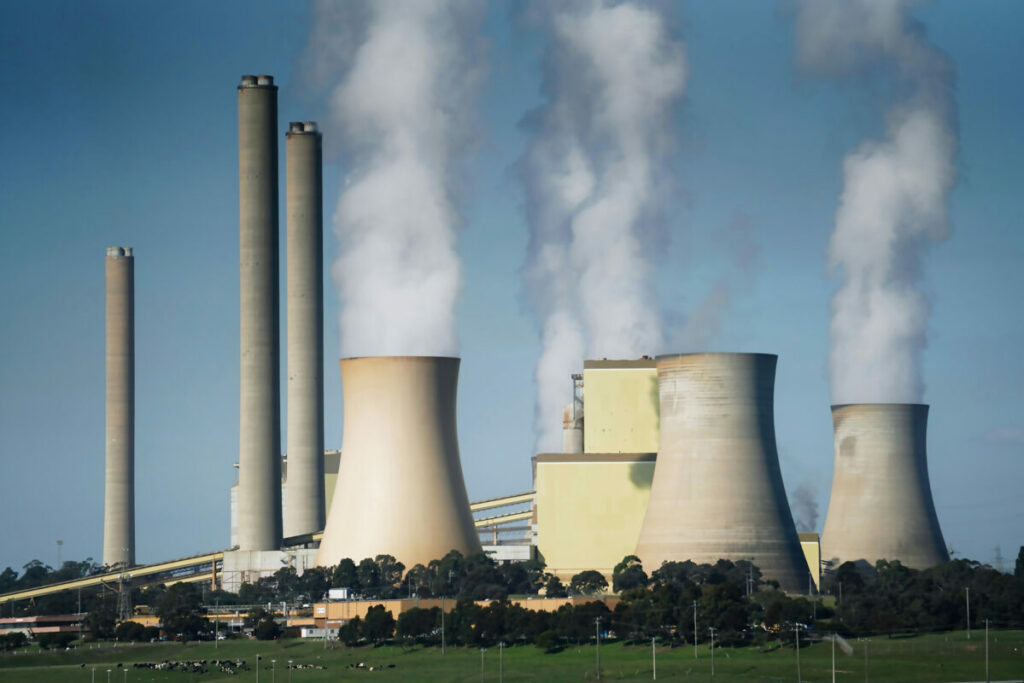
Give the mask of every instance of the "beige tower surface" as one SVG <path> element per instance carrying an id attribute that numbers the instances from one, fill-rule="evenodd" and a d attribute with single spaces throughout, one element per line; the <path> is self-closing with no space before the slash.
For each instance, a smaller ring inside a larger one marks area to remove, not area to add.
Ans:
<path id="1" fill-rule="evenodd" d="M 288 460 L 284 536 L 289 537 L 323 530 L 325 521 L 324 484 L 323 343 L 322 188 L 321 136 L 313 122 L 292 122 L 286 137 L 287 285 L 287 456 Z"/>
<path id="2" fill-rule="evenodd" d="M 110 566 L 130 566 L 135 564 L 134 483 L 134 260 L 131 247 L 111 247 L 107 249 L 105 265 L 106 323 L 106 439 L 105 494 L 103 549 L 103 564 Z"/>
<path id="3" fill-rule="evenodd" d="M 661 356 L 657 361 L 660 414 L 659 450 L 648 507 L 636 549 L 647 571 L 657 570 L 665 560 L 713 563 L 719 559 L 754 561 L 767 579 L 776 579 L 785 590 L 807 589 L 808 573 L 784 489 L 775 442 L 773 403 L 776 356 L 765 354 L 708 353 Z"/>
<path id="4" fill-rule="evenodd" d="M 454 549 L 467 554 L 481 549 L 470 510 L 460 462 L 456 422 L 456 395 L 460 359 L 445 357 L 395 356 L 341 359 L 344 406 L 344 429 L 339 473 L 326 526 L 316 561 L 317 566 L 333 566 L 346 557 L 358 561 L 381 554 L 390 554 L 409 567 L 437 559 Z"/>
<path id="5" fill-rule="evenodd" d="M 898 560 L 906 566 L 923 569 L 948 561 L 949 557 L 935 511 L 928 475 L 926 448 L 928 406 L 919 404 L 853 404 L 832 406 L 835 456 L 832 490 L 821 543 L 822 558 L 837 563 L 848 561 L 874 563 L 879 559 Z"/>
<path id="6" fill-rule="evenodd" d="M 282 531 L 281 507 L 279 333 L 279 276 L 277 110 L 277 89 L 271 76 L 243 76 L 238 91 L 240 237 L 240 408 L 238 499 L 238 541 L 241 550 L 273 550 L 279 547 Z"/>

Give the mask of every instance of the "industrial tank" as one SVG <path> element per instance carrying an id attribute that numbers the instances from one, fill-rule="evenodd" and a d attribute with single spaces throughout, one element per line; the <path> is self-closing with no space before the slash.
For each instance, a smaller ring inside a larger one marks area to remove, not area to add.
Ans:
<path id="1" fill-rule="evenodd" d="M 832 490 L 821 543 L 823 559 L 836 565 L 846 561 L 865 562 L 873 566 L 879 559 L 898 560 L 906 566 L 922 569 L 948 561 L 949 557 L 935 511 L 927 470 L 926 437 L 929 406 L 920 404 L 875 403 L 832 406 L 835 457 Z"/>
<path id="2" fill-rule="evenodd" d="M 807 589 L 808 573 L 784 489 L 775 442 L 773 396 L 777 356 L 768 354 L 728 353 L 701 353 L 661 356 L 657 360 L 660 419 L 659 449 L 649 501 L 636 552 L 648 572 L 658 569 L 664 561 L 715 562 L 720 559 L 753 561 L 767 579 L 775 579 L 786 591 Z"/>
<path id="3" fill-rule="evenodd" d="M 316 562 L 317 566 L 335 566 L 343 557 L 358 561 L 381 554 L 390 554 L 408 567 L 442 557 L 454 548 L 464 554 L 482 549 L 471 514 L 461 468 L 456 429 L 456 396 L 460 359 L 451 357 L 387 356 L 350 358 L 340 360 L 344 402 L 344 431 L 337 483 Z"/>

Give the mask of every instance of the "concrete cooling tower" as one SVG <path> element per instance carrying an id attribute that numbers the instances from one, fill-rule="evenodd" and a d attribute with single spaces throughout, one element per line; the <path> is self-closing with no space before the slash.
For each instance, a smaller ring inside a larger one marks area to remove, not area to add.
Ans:
<path id="1" fill-rule="evenodd" d="M 440 558 L 453 549 L 466 553 L 481 550 L 473 521 L 461 469 L 456 426 L 456 395 L 460 359 L 445 357 L 394 356 L 341 359 L 344 406 L 344 427 L 340 467 L 327 522 L 315 564 L 332 567 L 345 557 L 358 561 L 381 554 L 391 554 L 408 567 Z"/>
<path id="2" fill-rule="evenodd" d="M 836 563 L 865 561 L 873 566 L 878 559 L 898 560 L 907 566 L 922 569 L 942 563 L 949 559 L 934 507 L 927 468 L 926 441 L 928 406 L 917 404 L 853 404 L 832 406 L 835 456 L 832 491 L 821 542 L 822 558 Z"/>
<path id="3" fill-rule="evenodd" d="M 105 273 L 106 319 L 106 448 L 103 565 L 132 566 L 135 562 L 134 481 L 134 260 L 131 247 L 109 247 L 106 254 Z"/>
<path id="4" fill-rule="evenodd" d="M 660 418 L 659 449 L 649 502 L 636 551 L 647 571 L 657 570 L 665 560 L 713 563 L 719 559 L 750 560 L 761 569 L 765 578 L 777 580 L 784 590 L 807 590 L 808 572 L 785 493 L 776 449 L 773 408 L 774 382 L 777 356 L 768 354 L 706 353 L 660 356 L 657 360 Z"/>

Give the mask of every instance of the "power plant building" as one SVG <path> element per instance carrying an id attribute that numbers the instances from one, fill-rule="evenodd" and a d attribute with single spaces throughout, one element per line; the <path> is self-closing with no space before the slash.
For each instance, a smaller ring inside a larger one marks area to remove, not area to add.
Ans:
<path id="1" fill-rule="evenodd" d="M 897 560 L 909 567 L 924 569 L 948 561 L 949 557 L 935 511 L 929 480 L 926 453 L 928 406 L 917 404 L 876 404 L 833 405 L 832 409 L 835 454 L 832 490 L 821 543 L 823 558 L 835 565 L 848 561 L 873 565 L 880 559 Z"/>
<path id="2" fill-rule="evenodd" d="M 538 554 L 545 561 L 548 571 L 565 581 L 583 570 L 595 569 L 610 577 L 614 567 L 625 556 L 633 553 L 648 502 L 655 465 L 658 436 L 658 407 L 656 391 L 657 374 L 654 359 L 585 361 L 581 387 L 585 393 L 583 425 L 583 451 L 554 454 L 538 454 L 534 460 L 534 474 Z"/>

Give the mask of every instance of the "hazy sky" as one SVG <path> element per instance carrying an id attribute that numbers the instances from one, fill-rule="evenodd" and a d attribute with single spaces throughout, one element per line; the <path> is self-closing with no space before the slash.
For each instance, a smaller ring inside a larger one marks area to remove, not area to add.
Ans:
<path id="1" fill-rule="evenodd" d="M 242 74 L 272 73 L 278 81 L 283 203 L 283 135 L 289 120 L 328 120 L 326 94 L 304 76 L 311 15 L 302 3 L 26 2 L 0 4 L 0 476 L 0 566 L 20 567 L 33 558 L 56 564 L 56 540 L 62 538 L 64 559 L 101 558 L 104 448 L 104 256 L 107 245 L 133 246 L 136 254 L 136 517 L 138 561 L 149 562 L 226 547 L 238 441 L 238 290 L 237 85 Z M 778 353 L 776 428 L 783 475 L 790 497 L 799 486 L 813 492 L 824 524 L 833 460 L 828 373 L 830 298 L 839 283 L 827 270 L 826 252 L 842 185 L 842 159 L 865 138 L 883 136 L 888 97 L 885 79 L 869 72 L 841 83 L 806 74 L 797 68 L 793 17 L 786 3 L 723 2 L 672 5 L 674 23 L 685 46 L 688 72 L 684 101 L 672 124 L 677 144 L 668 161 L 676 176 L 656 267 L 655 288 L 668 330 L 698 329 L 704 349 Z M 924 400 L 930 404 L 929 461 L 934 498 L 947 544 L 959 555 L 992 563 L 997 545 L 1008 560 L 1024 542 L 1024 321 L 1020 297 L 1024 289 L 1024 96 L 1018 73 L 1024 61 L 1024 3 L 1009 1 L 946 2 L 929 3 L 913 13 L 956 69 L 955 99 L 960 137 L 948 238 L 923 257 L 924 290 L 932 306 L 923 365 Z M 544 102 L 541 87 L 545 34 L 524 18 L 522 5 L 494 2 L 483 20 L 482 80 L 473 98 L 474 143 L 461 170 L 459 246 L 463 281 L 456 310 L 462 368 L 458 414 L 463 469 L 472 500 L 529 490 L 535 433 L 535 368 L 540 352 L 537 321 L 523 279 L 528 234 L 523 185 L 516 169 L 530 138 L 523 119 Z M 329 280 L 325 284 L 327 448 L 339 448 L 342 434 L 337 297 Z M 329 228 L 347 160 L 333 156 L 325 169 L 325 263 L 337 258 L 338 242 Z"/>

